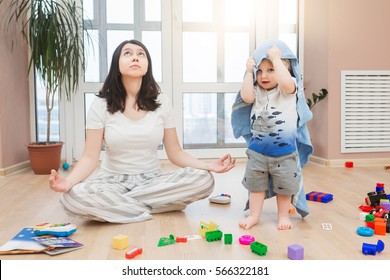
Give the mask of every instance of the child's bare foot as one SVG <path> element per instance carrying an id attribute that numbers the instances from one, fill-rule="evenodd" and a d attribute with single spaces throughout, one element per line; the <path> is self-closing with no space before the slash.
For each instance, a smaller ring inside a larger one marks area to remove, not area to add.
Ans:
<path id="1" fill-rule="evenodd" d="M 284 230 L 291 229 L 293 227 L 289 218 L 289 217 L 280 216 L 278 220 L 278 227 L 276 227 L 280 230 Z"/>
<path id="2" fill-rule="evenodd" d="M 244 229 L 249 229 L 255 225 L 258 224 L 259 220 L 259 217 L 250 215 L 240 222 L 239 226 Z"/>

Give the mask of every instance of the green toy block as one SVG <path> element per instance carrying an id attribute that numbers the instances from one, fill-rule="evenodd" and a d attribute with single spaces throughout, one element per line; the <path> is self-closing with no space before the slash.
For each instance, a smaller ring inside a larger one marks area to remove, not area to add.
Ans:
<path id="1" fill-rule="evenodd" d="M 205 233 L 206 240 L 209 242 L 221 240 L 222 238 L 222 232 L 219 230 L 213 230 L 215 231 L 210 231 Z"/>
<path id="2" fill-rule="evenodd" d="M 256 241 L 255 241 L 250 244 L 250 248 L 252 252 L 260 256 L 266 255 L 267 251 L 267 246 L 263 244 Z"/>
<path id="3" fill-rule="evenodd" d="M 225 245 L 232 244 L 232 234 L 224 234 L 224 243 Z"/>

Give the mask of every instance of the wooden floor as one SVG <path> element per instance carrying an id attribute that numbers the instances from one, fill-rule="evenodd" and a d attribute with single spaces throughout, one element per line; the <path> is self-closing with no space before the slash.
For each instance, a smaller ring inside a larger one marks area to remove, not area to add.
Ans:
<path id="1" fill-rule="evenodd" d="M 271 260 L 287 260 L 287 246 L 294 244 L 299 244 L 304 247 L 304 260 L 356 260 L 363 259 L 390 260 L 390 233 L 383 236 L 362 237 L 356 234 L 356 229 L 364 224 L 359 218 L 359 205 L 363 204 L 367 193 L 375 190 L 376 182 L 383 182 L 390 191 L 390 171 L 384 170 L 383 166 L 357 167 L 350 169 L 338 167 L 326 167 L 311 162 L 303 169 L 306 194 L 310 191 L 320 191 L 334 194 L 334 200 L 328 203 L 309 202 L 310 214 L 304 220 L 297 214 L 290 215 L 294 226 L 293 230 L 281 231 L 277 230 L 277 213 L 275 199 L 269 199 L 265 203 L 260 224 L 249 230 L 239 229 L 238 224 L 245 214 L 243 210 L 247 197 L 247 191 L 240 185 L 246 163 L 240 163 L 233 170 L 225 174 L 215 174 L 216 184 L 214 194 L 227 193 L 233 198 L 231 204 L 225 205 L 210 204 L 208 199 L 191 204 L 184 211 L 154 215 L 153 219 L 142 223 L 126 224 L 114 224 L 86 221 L 68 217 L 63 211 L 58 201 L 59 194 L 49 190 L 46 175 L 34 175 L 32 171 L 28 170 L 0 178 L 0 245 L 4 244 L 23 228 L 46 222 L 56 223 L 71 222 L 78 226 L 77 232 L 70 237 L 86 246 L 82 249 L 54 256 L 44 254 L 2 255 L 0 259 L 9 260 L 47 260 L 51 259 L 64 260 L 123 260 L 126 250 L 112 249 L 111 240 L 114 235 L 123 234 L 129 236 L 130 248 L 139 247 L 143 249 L 143 254 L 138 256 L 138 260 L 198 260 L 202 259 L 217 260 L 227 259 L 254 260 L 258 259 Z M 160 247 L 156 246 L 161 237 L 191 235 L 198 234 L 201 221 L 218 223 L 220 231 L 233 234 L 233 245 L 225 245 L 223 241 L 211 242 L 201 239 Z M 261 257 L 252 253 L 247 246 L 239 244 L 238 239 L 243 234 L 251 234 L 261 243 L 267 245 L 268 251 L 266 255 Z M 385 243 L 385 250 L 375 256 L 362 254 L 362 243 L 376 244 L 379 238 Z M 332 230 L 323 230 L 322 223 L 331 223 Z"/>

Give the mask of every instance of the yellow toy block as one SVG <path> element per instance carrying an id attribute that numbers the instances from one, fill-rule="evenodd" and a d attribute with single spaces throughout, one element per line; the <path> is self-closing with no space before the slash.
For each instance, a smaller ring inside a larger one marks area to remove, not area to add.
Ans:
<path id="1" fill-rule="evenodd" d="M 210 231 L 214 231 L 218 229 L 218 225 L 214 222 L 212 221 L 208 224 L 202 221 L 201 220 L 200 225 L 199 234 L 203 237 L 205 237 L 205 233 Z"/>
<path id="2" fill-rule="evenodd" d="M 112 247 L 115 249 L 121 250 L 126 248 L 130 245 L 129 244 L 128 236 L 121 234 L 117 235 L 112 238 Z"/>

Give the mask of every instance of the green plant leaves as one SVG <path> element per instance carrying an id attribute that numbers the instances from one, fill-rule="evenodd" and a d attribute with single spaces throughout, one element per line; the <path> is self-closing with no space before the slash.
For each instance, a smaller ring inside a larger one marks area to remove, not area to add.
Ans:
<path id="1" fill-rule="evenodd" d="M 319 93 L 312 93 L 312 95 L 311 99 L 309 98 L 307 98 L 307 104 L 311 110 L 313 107 L 313 106 L 317 104 L 326 97 L 328 93 L 327 89 L 323 88 L 322 88 Z"/>

